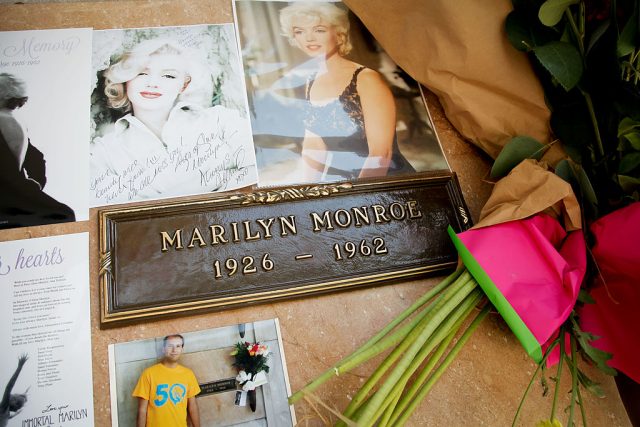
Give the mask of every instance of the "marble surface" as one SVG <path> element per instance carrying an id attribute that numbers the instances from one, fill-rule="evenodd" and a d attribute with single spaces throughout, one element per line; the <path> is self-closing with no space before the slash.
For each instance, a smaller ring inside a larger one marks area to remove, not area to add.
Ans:
<path id="1" fill-rule="evenodd" d="M 277 317 L 280 321 L 291 387 L 294 391 L 358 347 L 441 278 L 431 278 L 232 310 L 153 322 L 105 330 L 99 328 L 98 251 L 97 210 L 92 208 L 89 221 L 67 224 L 0 231 L 0 241 L 86 231 L 90 232 L 91 329 L 92 333 L 95 425 L 110 426 L 109 376 L 107 347 L 111 344 L 161 336 L 170 331 L 193 331 Z M 491 315 L 475 333 L 451 366 L 407 423 L 414 426 L 437 425 L 510 425 L 523 392 L 535 367 L 499 316 Z M 111 28 L 233 22 L 230 2 L 219 0 L 116 0 L 62 3 L 0 4 L 0 30 L 16 30 L 75 27 Z M 463 141 L 444 116 L 436 98 L 427 93 L 430 109 L 446 155 L 454 171 L 458 173 L 463 194 L 475 220 L 491 189 L 488 179 L 489 162 L 476 148 Z M 612 379 L 586 367 L 587 372 L 602 384 L 606 397 L 598 398 L 586 393 L 586 412 L 590 426 L 630 426 Z M 318 396 L 330 407 L 343 409 L 379 359 L 378 358 L 353 371 L 332 380 L 318 390 Z M 520 425 L 532 425 L 550 415 L 552 396 L 544 397 L 537 381 L 522 413 Z M 322 425 L 324 421 L 306 403 L 295 407 L 299 425 Z M 560 410 L 569 404 L 569 394 L 562 392 Z M 570 385 L 565 375 L 562 384 L 567 393 Z"/>

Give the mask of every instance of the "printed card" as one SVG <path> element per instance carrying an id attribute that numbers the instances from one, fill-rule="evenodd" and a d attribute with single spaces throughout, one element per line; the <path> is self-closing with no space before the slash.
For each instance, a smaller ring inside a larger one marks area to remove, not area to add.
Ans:
<path id="1" fill-rule="evenodd" d="M 0 341 L 5 349 L 0 367 L 0 385 L 3 391 L 2 408 L 9 408 L 0 412 L 0 425 L 19 426 L 93 426 L 93 393 L 89 301 L 88 233 L 66 235 L 0 243 L 0 312 L 3 318 L 0 324 Z"/>

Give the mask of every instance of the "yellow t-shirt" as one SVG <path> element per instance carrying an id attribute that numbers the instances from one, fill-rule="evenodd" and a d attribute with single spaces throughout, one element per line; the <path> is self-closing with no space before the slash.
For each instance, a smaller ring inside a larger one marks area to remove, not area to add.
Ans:
<path id="1" fill-rule="evenodd" d="M 195 396 L 200 392 L 200 388 L 193 372 L 189 369 L 180 365 L 174 368 L 169 368 L 159 363 L 144 370 L 140 377 L 132 395 L 149 401 L 146 426 L 151 427 L 187 427 L 187 399 Z"/>

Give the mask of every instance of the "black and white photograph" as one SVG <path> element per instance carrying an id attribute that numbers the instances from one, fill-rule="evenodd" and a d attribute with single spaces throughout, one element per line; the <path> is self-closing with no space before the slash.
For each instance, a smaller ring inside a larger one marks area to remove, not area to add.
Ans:
<path id="1" fill-rule="evenodd" d="M 341 2 L 297 2 L 234 0 L 234 9 L 241 50 L 256 150 L 260 186 L 353 180 L 449 169 L 436 136 L 418 84 L 392 61 L 358 19 Z"/>
<path id="2" fill-rule="evenodd" d="M 93 55 L 90 157 L 91 161 L 90 198 L 92 206 L 106 205 L 231 190 L 249 186 L 256 182 L 255 158 L 235 34 L 231 24 L 95 31 L 94 36 Z"/>
<path id="3" fill-rule="evenodd" d="M 88 216 L 88 196 L 85 183 L 88 176 L 88 154 L 89 122 L 86 111 L 89 106 L 89 68 L 91 53 L 91 29 L 60 29 L 54 30 L 0 32 L 0 229 L 87 220 Z"/>
<path id="4" fill-rule="evenodd" d="M 112 426 L 128 427 L 138 425 L 188 425 L 207 427 L 216 426 L 272 426 L 283 427 L 295 425 L 295 415 L 287 400 L 290 391 L 278 318 L 204 330 L 187 332 L 171 331 L 161 337 L 109 345 L 109 355 Z"/>

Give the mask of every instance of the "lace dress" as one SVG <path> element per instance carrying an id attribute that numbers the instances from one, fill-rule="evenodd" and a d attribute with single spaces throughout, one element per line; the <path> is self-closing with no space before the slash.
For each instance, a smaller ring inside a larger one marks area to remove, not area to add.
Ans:
<path id="1" fill-rule="evenodd" d="M 354 179 L 358 177 L 369 154 L 369 149 L 365 129 L 364 117 L 360 97 L 357 91 L 357 78 L 359 74 L 365 67 L 356 69 L 349 84 L 337 98 L 320 105 L 312 104 L 310 100 L 310 92 L 315 79 L 315 74 L 307 81 L 306 94 L 306 108 L 304 120 L 305 126 L 308 130 L 323 138 L 327 151 L 327 158 L 325 168 L 326 180 Z M 387 175 L 403 174 L 415 172 L 413 168 L 400 152 L 395 133 L 394 135 L 392 156 Z"/>

